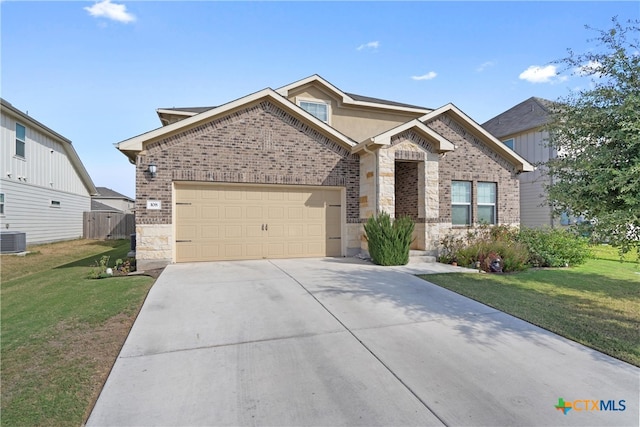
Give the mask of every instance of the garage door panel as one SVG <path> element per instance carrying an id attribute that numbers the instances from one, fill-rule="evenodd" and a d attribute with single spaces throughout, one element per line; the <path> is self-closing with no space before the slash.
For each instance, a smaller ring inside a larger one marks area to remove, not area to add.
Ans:
<path id="1" fill-rule="evenodd" d="M 223 219 L 235 219 L 242 218 L 242 214 L 243 210 L 241 206 L 233 205 L 235 206 L 226 206 L 222 209 L 224 209 L 224 215 Z"/>
<path id="2" fill-rule="evenodd" d="M 207 205 L 201 207 L 201 215 L 202 219 L 207 219 L 216 220 L 220 218 L 220 208 L 216 206 L 205 206 Z"/>
<path id="3" fill-rule="evenodd" d="M 292 220 L 303 220 L 304 218 L 304 208 L 302 207 L 288 207 L 287 212 L 287 219 Z"/>
<path id="4" fill-rule="evenodd" d="M 224 231 L 224 235 L 225 239 L 239 239 L 243 237 L 242 230 L 243 232 L 243 226 L 238 224 L 228 224 L 223 227 Z"/>
<path id="5" fill-rule="evenodd" d="M 220 236 L 220 226 L 218 225 L 213 225 L 205 224 L 207 225 L 202 225 L 200 228 L 200 236 L 204 239 L 218 239 Z M 190 238 L 194 238 L 196 236 L 194 236 Z"/>
<path id="6" fill-rule="evenodd" d="M 324 237 L 324 234 L 322 225 L 318 224 L 309 224 L 307 227 L 307 235 L 312 238 L 317 238 Z"/>
<path id="7" fill-rule="evenodd" d="M 267 233 L 268 238 L 281 238 L 285 236 L 284 230 L 285 226 L 284 225 L 272 224 L 268 224 Z"/>
<path id="8" fill-rule="evenodd" d="M 283 207 L 279 206 L 271 206 L 268 208 L 267 215 L 267 219 L 270 220 L 276 220 L 274 221 L 283 220 L 285 217 L 284 212 L 285 212 Z"/>
<path id="9" fill-rule="evenodd" d="M 176 206 L 176 240 L 191 240 L 191 242 L 176 243 L 176 262 L 295 257 L 341 256 L 341 239 L 329 241 L 329 237 L 341 237 L 341 190 L 335 189 L 300 187 L 284 187 L 251 185 L 181 184 L 176 183 L 176 200 L 186 204 Z"/>
<path id="10" fill-rule="evenodd" d="M 254 224 L 246 226 L 246 237 L 253 238 L 261 238 L 264 232 L 261 228 L 261 225 L 255 225 Z"/>
<path id="11" fill-rule="evenodd" d="M 289 224 L 287 227 L 286 232 L 286 236 L 289 238 L 303 238 L 304 236 L 304 225 L 302 224 Z"/>
<path id="12" fill-rule="evenodd" d="M 193 225 L 182 225 L 176 227 L 176 239 L 181 240 L 191 240 L 196 238 L 198 233 L 197 232 L 197 226 Z"/>
<path id="13" fill-rule="evenodd" d="M 256 219 L 260 220 L 264 218 L 264 214 L 263 209 L 261 206 L 257 206 L 253 205 L 246 207 L 246 209 L 245 218 L 250 219 Z"/>

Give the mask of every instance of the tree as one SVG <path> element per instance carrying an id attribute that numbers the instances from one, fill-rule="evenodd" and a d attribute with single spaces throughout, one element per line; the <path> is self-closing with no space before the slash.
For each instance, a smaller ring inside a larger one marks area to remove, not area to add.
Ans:
<path id="1" fill-rule="evenodd" d="M 555 62 L 564 65 L 574 74 L 591 77 L 591 86 L 587 89 L 573 91 L 565 98 L 561 98 L 553 109 L 549 129 L 549 143 L 558 151 L 558 157 L 546 163 L 552 180 L 547 188 L 549 200 L 556 214 L 567 212 L 574 216 L 583 216 L 592 222 L 594 234 L 619 247 L 622 254 L 634 247 L 640 251 L 640 44 L 638 40 L 640 20 L 628 21 L 624 26 L 614 16 L 611 30 L 595 30 L 600 34 L 593 40 L 605 47 L 604 51 L 577 54 L 569 48 L 568 56 Z"/>

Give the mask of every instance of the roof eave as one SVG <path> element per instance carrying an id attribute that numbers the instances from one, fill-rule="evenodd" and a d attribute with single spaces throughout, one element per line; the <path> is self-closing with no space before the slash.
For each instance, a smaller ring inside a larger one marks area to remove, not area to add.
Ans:
<path id="1" fill-rule="evenodd" d="M 490 143 L 494 149 L 504 156 L 510 163 L 514 165 L 519 172 L 527 172 L 534 171 L 535 167 L 508 147 L 487 131 L 453 104 L 449 103 L 417 119 L 423 123 L 446 113 L 451 114 L 455 117 L 469 124 L 473 129 L 475 135 Z"/>
<path id="2" fill-rule="evenodd" d="M 277 89 L 276 92 L 282 96 L 287 97 L 289 92 L 294 89 L 312 83 L 317 82 L 332 92 L 340 101 L 344 106 L 352 106 L 363 107 L 405 112 L 418 113 L 426 114 L 432 110 L 426 108 L 404 107 L 402 106 L 356 100 L 347 93 L 341 90 L 317 74 L 313 75 Z"/>
<path id="3" fill-rule="evenodd" d="M 179 132 L 184 128 L 194 126 L 210 120 L 248 104 L 264 99 L 268 99 L 297 117 L 312 124 L 322 133 L 338 141 L 350 151 L 356 143 L 346 136 L 286 99 L 270 88 L 267 88 L 220 106 L 184 119 L 178 122 L 164 126 L 118 143 L 116 147 L 131 159 L 135 161 L 135 156 L 143 150 L 145 143 L 163 138 Z"/>

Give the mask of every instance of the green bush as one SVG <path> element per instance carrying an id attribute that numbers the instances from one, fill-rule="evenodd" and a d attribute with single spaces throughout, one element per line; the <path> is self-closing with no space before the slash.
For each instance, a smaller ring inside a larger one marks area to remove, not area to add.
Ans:
<path id="1" fill-rule="evenodd" d="M 392 221 L 388 213 L 382 212 L 378 216 L 370 217 L 364 227 L 370 255 L 374 263 L 385 266 L 396 265 L 404 265 L 408 263 L 410 246 L 415 225 L 412 219 L 408 217 L 401 217 Z"/>
<path id="2" fill-rule="evenodd" d="M 591 256 L 588 239 L 584 237 L 577 236 L 564 229 L 553 229 L 549 228 L 541 229 L 535 229 L 523 228 L 517 236 L 518 240 L 527 246 L 530 255 L 528 263 L 534 267 L 556 267 L 573 266 L 582 264 Z"/>
<path id="3" fill-rule="evenodd" d="M 492 226 L 484 225 L 471 232 L 468 232 L 465 238 L 445 237 L 441 242 L 442 246 L 448 248 L 443 251 L 447 256 L 440 256 L 440 262 L 448 258 L 456 261 L 458 265 L 473 268 L 478 267 L 485 271 L 490 271 L 490 263 L 494 258 L 499 258 L 502 271 L 507 272 L 520 271 L 526 269 L 529 255 L 526 246 L 517 241 L 514 237 L 517 233 L 517 229 L 505 226 Z"/>

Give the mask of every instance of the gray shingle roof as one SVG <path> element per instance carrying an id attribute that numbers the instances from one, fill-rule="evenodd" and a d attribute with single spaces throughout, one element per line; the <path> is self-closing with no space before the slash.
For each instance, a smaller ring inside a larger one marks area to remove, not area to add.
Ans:
<path id="1" fill-rule="evenodd" d="M 498 138 L 519 133 L 531 129 L 539 128 L 548 122 L 554 102 L 546 99 L 535 97 L 531 97 L 482 124 L 483 128 L 493 135 Z"/>
<path id="2" fill-rule="evenodd" d="M 389 105 L 403 107 L 411 108 L 424 109 L 432 110 L 433 109 L 422 106 L 419 106 L 391 101 L 383 99 L 376 98 L 359 95 L 345 92 L 348 96 L 352 97 L 355 101 L 369 102 Z"/>
<path id="3" fill-rule="evenodd" d="M 209 106 L 211 107 L 196 107 L 166 108 L 160 108 L 160 110 L 174 111 L 179 112 L 187 112 L 194 113 L 198 114 L 209 110 L 217 107 L 213 106 Z"/>
<path id="4" fill-rule="evenodd" d="M 115 191 L 106 187 L 96 187 L 98 194 L 98 195 L 94 197 L 98 199 L 103 198 L 114 198 L 121 199 L 134 200 L 129 198 L 129 197 Z"/>
<path id="5" fill-rule="evenodd" d="M 91 211 L 100 211 L 119 212 L 123 212 L 119 210 L 110 206 L 104 204 L 92 198 L 91 203 Z"/>
<path id="6" fill-rule="evenodd" d="M 430 108 L 408 104 L 392 101 L 376 98 L 359 95 L 345 92 L 349 96 L 357 101 L 377 103 L 385 105 L 397 106 L 401 107 L 432 110 Z M 199 114 L 206 111 L 217 107 L 181 107 L 179 108 L 160 108 L 160 110 L 172 111 L 181 112 L 186 112 Z"/>

